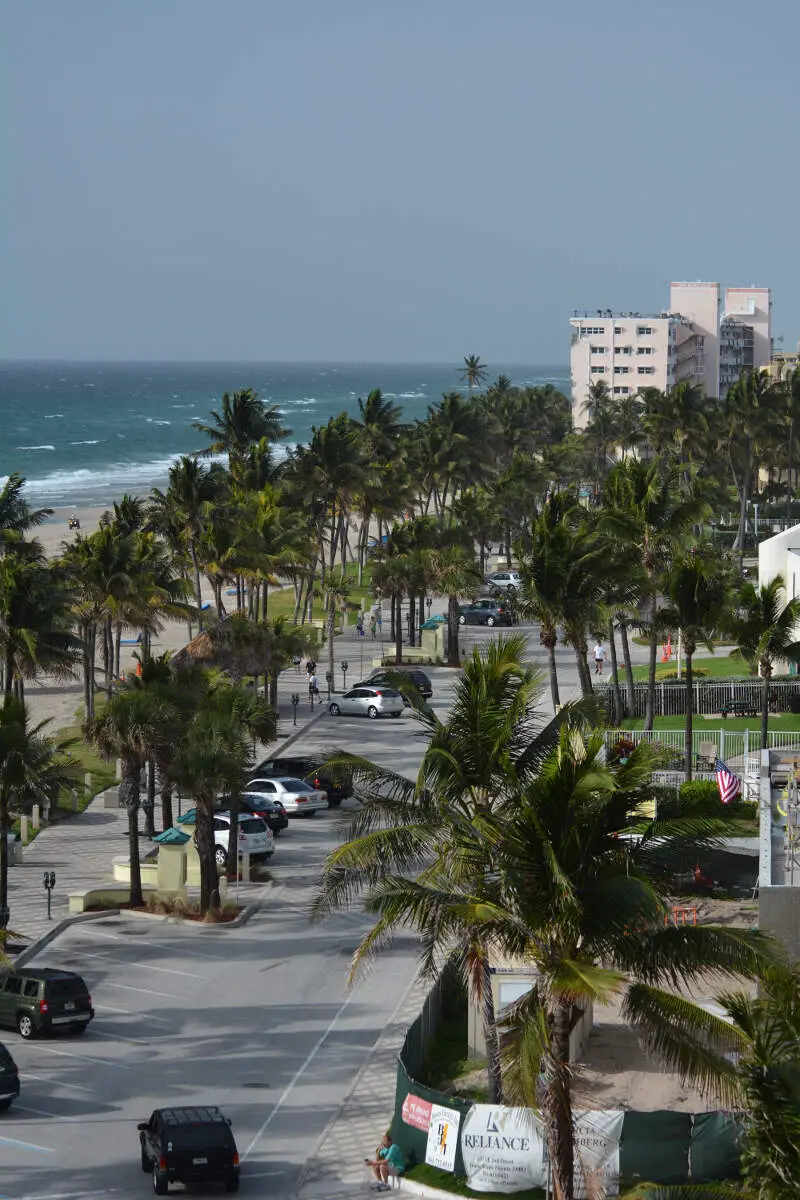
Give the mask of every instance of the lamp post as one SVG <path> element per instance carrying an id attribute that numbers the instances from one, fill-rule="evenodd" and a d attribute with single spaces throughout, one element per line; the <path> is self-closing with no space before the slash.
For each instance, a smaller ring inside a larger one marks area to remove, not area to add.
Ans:
<path id="1" fill-rule="evenodd" d="M 47 913 L 48 919 L 51 919 L 51 895 L 56 883 L 56 875 L 54 871 L 45 871 L 43 873 L 43 885 L 47 893 Z"/>
<path id="2" fill-rule="evenodd" d="M 341 667 L 343 678 L 343 690 L 347 691 L 346 690 L 346 676 L 349 669 L 349 664 L 347 660 L 343 660 L 341 663 Z"/>
<path id="3" fill-rule="evenodd" d="M 427 619 L 430 620 L 431 611 L 432 603 L 432 597 L 428 596 L 426 600 L 427 612 Z"/>
<path id="4" fill-rule="evenodd" d="M 293 708 L 293 726 L 296 726 L 297 720 L 297 710 L 300 700 L 300 695 L 294 691 L 291 695 L 291 701 Z"/>
<path id="5" fill-rule="evenodd" d="M 331 672 L 327 671 L 325 676 L 327 685 L 327 698 L 329 702 L 331 698 L 333 680 L 333 676 Z"/>

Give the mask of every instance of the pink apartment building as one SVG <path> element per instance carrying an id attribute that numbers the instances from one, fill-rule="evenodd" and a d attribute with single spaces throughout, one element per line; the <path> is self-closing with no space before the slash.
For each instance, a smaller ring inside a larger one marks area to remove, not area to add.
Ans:
<path id="1" fill-rule="evenodd" d="M 720 286 L 714 282 L 680 282 L 671 284 L 669 309 L 654 314 L 620 313 L 604 310 L 572 314 L 571 367 L 574 428 L 581 429 L 587 425 L 586 402 L 590 383 L 603 379 L 614 396 L 634 395 L 647 386 L 667 390 L 684 381 L 699 385 L 708 396 L 723 395 L 744 367 L 765 367 L 771 358 L 769 289 L 726 289 L 725 310 L 720 321 Z"/>

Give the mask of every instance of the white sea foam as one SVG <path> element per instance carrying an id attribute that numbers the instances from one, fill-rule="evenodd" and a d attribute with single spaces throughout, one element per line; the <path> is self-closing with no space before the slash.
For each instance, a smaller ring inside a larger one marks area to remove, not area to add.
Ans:
<path id="1" fill-rule="evenodd" d="M 48 444 L 44 444 L 40 445 L 26 445 L 17 447 L 18 450 L 26 450 L 33 451 L 40 450 L 55 451 L 55 446 Z"/>
<path id="2" fill-rule="evenodd" d="M 51 414 L 45 414 L 44 419 L 63 419 L 64 414 L 60 413 L 55 413 Z"/>
<path id="3" fill-rule="evenodd" d="M 426 398 L 426 392 L 412 391 L 410 392 L 404 392 L 398 394 L 397 398 L 404 399 L 411 399 Z"/>
<path id="4" fill-rule="evenodd" d="M 82 445 L 96 445 L 100 443 L 100 439 L 93 440 L 81 440 L 68 443 L 73 446 Z"/>

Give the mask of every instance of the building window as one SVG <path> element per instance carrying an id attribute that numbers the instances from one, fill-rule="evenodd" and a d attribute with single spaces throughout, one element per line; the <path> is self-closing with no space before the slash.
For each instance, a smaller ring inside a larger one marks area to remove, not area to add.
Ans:
<path id="1" fill-rule="evenodd" d="M 637 355 L 653 355 L 653 347 L 637 347 Z"/>
<path id="2" fill-rule="evenodd" d="M 604 374 L 606 369 L 602 366 L 591 366 L 591 374 Z"/>
<path id="3" fill-rule="evenodd" d="M 614 374 L 629 374 L 630 368 L 626 366 L 614 366 Z"/>
<path id="4" fill-rule="evenodd" d="M 646 326 L 637 326 L 637 335 L 641 336 L 652 335 L 654 331 L 652 327 Z"/>
<path id="5" fill-rule="evenodd" d="M 638 374 L 643 375 L 651 375 L 655 374 L 655 367 L 638 367 Z"/>
<path id="6" fill-rule="evenodd" d="M 606 347 L 602 346 L 592 345 L 590 347 L 590 352 L 593 354 L 597 354 L 601 355 L 606 353 Z"/>
<path id="7" fill-rule="evenodd" d="M 583 336 L 592 335 L 602 336 L 605 335 L 606 331 L 604 327 L 581 327 L 580 331 Z"/>
<path id="8" fill-rule="evenodd" d="M 616 347 L 616 353 L 620 355 L 631 355 L 633 347 L 629 346 L 622 346 L 620 347 Z"/>
<path id="9" fill-rule="evenodd" d="M 613 389 L 614 394 L 621 394 L 625 395 L 629 394 L 630 389 L 626 386 L 615 386 Z"/>

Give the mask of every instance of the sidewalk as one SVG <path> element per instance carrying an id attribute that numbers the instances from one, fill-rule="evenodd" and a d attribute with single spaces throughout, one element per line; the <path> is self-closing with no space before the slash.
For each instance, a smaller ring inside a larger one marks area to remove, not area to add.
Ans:
<path id="1" fill-rule="evenodd" d="M 376 1146 L 392 1121 L 396 1085 L 397 1059 L 407 1030 L 421 1010 L 431 985 L 416 976 L 355 1079 L 338 1112 L 328 1126 L 301 1174 L 293 1200 L 352 1200 L 353 1195 L 365 1190 L 366 1181 L 365 1157 L 373 1155 Z M 375 969 L 381 970 L 380 962 Z"/>

